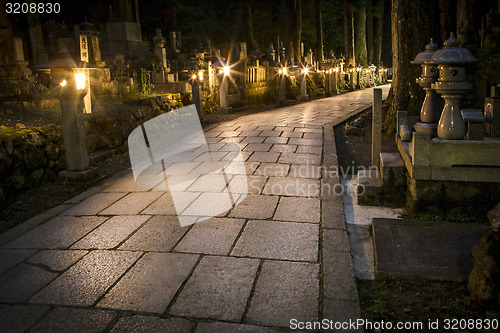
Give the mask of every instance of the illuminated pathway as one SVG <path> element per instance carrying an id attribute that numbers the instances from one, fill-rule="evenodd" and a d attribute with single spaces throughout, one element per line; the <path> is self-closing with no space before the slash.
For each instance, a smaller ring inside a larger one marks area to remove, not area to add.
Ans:
<path id="1" fill-rule="evenodd" d="M 321 169 L 337 167 L 333 126 L 370 105 L 373 98 L 372 88 L 259 113 L 208 127 L 205 134 L 209 142 L 234 142 L 240 145 L 245 159 L 250 193 L 242 203 L 224 215 L 187 227 L 179 227 L 170 193 L 162 191 L 146 191 L 136 187 L 130 169 L 120 173 L 98 186 L 0 236 L 3 245 L 0 252 L 0 325 L 5 332 L 21 332 L 29 329 L 33 332 L 67 331 L 72 332 L 134 332 L 140 328 L 145 332 L 231 332 L 237 329 L 247 332 L 272 332 L 290 328 L 291 323 L 328 319 L 339 322 L 360 317 L 358 297 L 349 248 L 337 175 L 329 177 Z M 383 86 L 385 97 L 389 86 Z"/>

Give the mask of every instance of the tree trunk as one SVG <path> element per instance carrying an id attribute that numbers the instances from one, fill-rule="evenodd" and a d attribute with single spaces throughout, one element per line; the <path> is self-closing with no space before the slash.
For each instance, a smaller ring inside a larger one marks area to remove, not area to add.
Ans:
<path id="1" fill-rule="evenodd" d="M 322 24 L 321 5 L 321 1 L 319 0 L 315 0 L 315 4 L 316 24 L 316 60 L 321 63 L 322 63 L 324 59 L 323 48 L 323 35 Z"/>
<path id="2" fill-rule="evenodd" d="M 293 57 L 296 64 L 301 61 L 300 48 L 301 35 L 302 25 L 302 21 L 301 0 L 287 0 L 286 2 L 287 18 L 288 16 L 287 25 L 287 60 L 291 60 Z"/>
<path id="3" fill-rule="evenodd" d="M 244 25 L 246 29 L 246 40 L 249 51 L 259 51 L 259 47 L 254 37 L 253 29 L 252 16 L 252 0 L 247 0 L 244 5 L 243 12 L 243 17 Z"/>
<path id="4" fill-rule="evenodd" d="M 420 66 L 410 64 L 418 52 L 423 50 L 424 43 L 429 37 L 427 32 L 422 24 L 426 21 L 429 15 L 428 7 L 425 3 L 426 0 L 416 0 L 412 1 L 402 0 L 392 0 L 392 9 L 391 13 L 392 25 L 393 74 L 393 77 L 390 96 L 387 98 L 390 104 L 390 108 L 385 121 L 386 129 L 394 132 L 396 125 L 396 119 L 397 111 L 402 110 L 408 111 L 410 115 L 418 115 L 423 101 L 423 90 L 414 82 L 420 73 Z"/>
<path id="5" fill-rule="evenodd" d="M 367 64 L 367 54 L 366 31 L 366 0 L 357 0 L 356 4 L 355 23 L 355 57 L 358 63 L 365 65 Z"/>
<path id="6" fill-rule="evenodd" d="M 381 65 L 382 51 L 383 32 L 384 14 L 384 0 L 374 0 L 373 7 L 373 14 L 375 21 L 374 45 L 373 58 L 373 63 L 378 66 Z"/>
<path id="7" fill-rule="evenodd" d="M 439 0 L 440 23 L 440 35 L 442 42 L 449 38 L 451 32 L 453 32 L 455 27 L 452 20 L 453 15 L 451 11 L 452 11 L 452 7 L 450 1 L 451 0 Z"/>
<path id="8" fill-rule="evenodd" d="M 355 64 L 356 59 L 354 53 L 354 19 L 353 8 L 349 3 L 344 3 L 344 26 L 345 48 L 345 57 L 347 64 Z"/>
<path id="9" fill-rule="evenodd" d="M 373 1 L 371 0 L 367 0 L 366 7 L 366 32 L 367 54 L 367 58 L 368 64 L 372 64 L 374 61 L 374 34 L 373 27 L 374 29 L 373 22 Z"/>

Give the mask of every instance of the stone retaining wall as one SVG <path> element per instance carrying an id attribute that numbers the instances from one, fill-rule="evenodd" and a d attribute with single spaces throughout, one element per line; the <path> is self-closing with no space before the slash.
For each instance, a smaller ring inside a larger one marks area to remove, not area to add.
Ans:
<path id="1" fill-rule="evenodd" d="M 64 150 L 64 140 L 61 126 L 48 126 L 44 127 L 22 128 L 15 129 L 0 128 L 0 207 L 8 197 L 23 190 L 34 187 L 43 182 L 56 180 L 59 171 L 66 169 L 66 162 Z M 163 113 L 181 106 L 179 102 L 163 96 L 158 98 L 135 101 L 128 101 L 103 107 L 96 107 L 92 114 L 85 115 L 87 138 L 87 146 L 90 154 L 105 149 L 125 150 L 128 136 L 133 129 L 142 123 Z"/>

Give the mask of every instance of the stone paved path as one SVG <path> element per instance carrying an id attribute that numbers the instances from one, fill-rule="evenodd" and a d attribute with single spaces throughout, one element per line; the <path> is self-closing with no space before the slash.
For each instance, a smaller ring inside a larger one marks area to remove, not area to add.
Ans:
<path id="1" fill-rule="evenodd" d="M 338 193 L 339 177 L 326 175 L 323 167 L 337 167 L 333 126 L 372 103 L 372 89 L 359 91 L 242 117 L 236 120 L 211 126 L 206 129 L 207 142 L 234 142 L 240 145 L 245 159 L 250 193 L 242 203 L 224 215 L 187 227 L 179 227 L 170 194 L 160 191 L 146 191 L 136 186 L 130 170 L 122 172 L 96 187 L 0 236 L 0 332 L 7 332 L 201 332 L 264 332 L 289 331 L 291 318 L 300 321 L 317 321 L 324 318 L 341 321 L 360 317 L 358 298 L 347 237 L 341 198 Z M 384 97 L 389 89 L 384 85 Z"/>

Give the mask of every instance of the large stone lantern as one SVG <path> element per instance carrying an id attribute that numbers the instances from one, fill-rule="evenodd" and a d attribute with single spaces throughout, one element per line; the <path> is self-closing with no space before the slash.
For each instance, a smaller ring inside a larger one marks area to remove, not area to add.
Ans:
<path id="1" fill-rule="evenodd" d="M 205 115 L 203 108 L 202 97 L 202 90 L 203 72 L 201 67 L 194 64 L 192 64 L 184 68 L 188 73 L 189 80 L 188 81 L 192 88 L 192 100 L 195 105 L 200 119 L 203 119 Z"/>
<path id="2" fill-rule="evenodd" d="M 468 49 L 459 47 L 460 41 L 454 37 L 452 33 L 449 39 L 445 41 L 442 49 L 436 51 L 432 57 L 431 62 L 438 65 L 439 71 L 439 77 L 438 82 L 432 84 L 431 88 L 444 97 L 445 103 L 438 125 L 437 132 L 439 138 L 443 140 L 459 140 L 464 138 L 466 130 L 460 107 L 460 99 L 466 91 L 472 89 L 472 84 L 466 81 L 466 64 L 477 62 Z"/>
<path id="3" fill-rule="evenodd" d="M 279 74 L 278 81 L 278 86 L 279 104 L 283 106 L 287 105 L 286 104 L 286 79 L 288 75 L 288 68 L 284 66 L 282 67 L 278 67 L 278 76 Z"/>
<path id="4" fill-rule="evenodd" d="M 218 113 L 222 114 L 226 114 L 231 113 L 232 109 L 229 105 L 228 97 L 229 91 L 229 78 L 231 71 L 229 63 L 222 59 L 211 65 L 217 70 L 217 76 L 219 79 L 219 84 L 220 106 L 218 109 Z"/>
<path id="5" fill-rule="evenodd" d="M 439 98 L 435 91 L 431 87 L 432 83 L 436 82 L 438 75 L 438 69 L 436 65 L 430 61 L 438 47 L 438 45 L 431 39 L 430 43 L 425 46 L 425 51 L 418 53 L 414 60 L 410 62 L 413 64 L 420 64 L 422 68 L 422 72 L 420 77 L 416 79 L 416 83 L 420 85 L 425 90 L 426 94 L 420 113 L 420 121 L 415 124 L 414 127 L 417 132 L 422 132 L 427 133 L 433 137 L 437 137 L 437 129 L 442 110 L 439 102 Z"/>
<path id="6" fill-rule="evenodd" d="M 86 145 L 85 124 L 83 112 L 83 99 L 86 95 L 88 91 L 86 84 L 86 75 L 85 71 L 89 69 L 88 63 L 80 61 L 75 61 L 70 57 L 69 53 L 64 50 L 59 51 L 60 57 L 40 66 L 39 69 L 50 69 L 52 84 L 52 91 L 54 95 L 60 102 L 61 108 L 65 147 L 65 152 L 68 170 L 61 172 L 60 177 L 78 181 L 93 178 L 96 174 L 95 169 L 89 168 L 89 158 Z"/>

